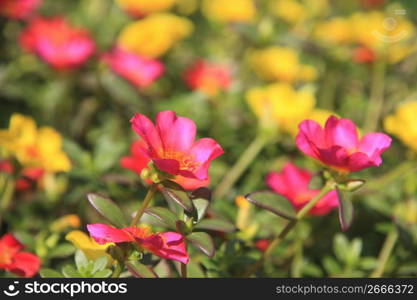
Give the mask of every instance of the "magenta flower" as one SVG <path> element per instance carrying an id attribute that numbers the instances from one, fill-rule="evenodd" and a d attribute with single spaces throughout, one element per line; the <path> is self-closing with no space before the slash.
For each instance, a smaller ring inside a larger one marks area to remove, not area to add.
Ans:
<path id="1" fill-rule="evenodd" d="M 113 71 L 134 85 L 140 87 L 147 87 L 163 74 L 164 70 L 163 64 L 157 60 L 145 58 L 122 49 L 117 48 L 104 56 L 104 60 L 109 64 Z"/>
<path id="2" fill-rule="evenodd" d="M 285 197 L 293 205 L 296 210 L 299 210 L 321 191 L 309 189 L 309 183 L 313 176 L 309 171 L 297 167 L 291 163 L 287 163 L 281 172 L 272 172 L 268 174 L 266 181 L 267 185 L 275 192 Z M 320 199 L 318 203 L 311 209 L 310 214 L 315 215 L 323 215 L 328 213 L 339 205 L 338 197 L 336 191 L 332 190 Z"/>
<path id="3" fill-rule="evenodd" d="M 297 147 L 305 154 L 340 172 L 352 172 L 359 171 L 372 166 L 378 166 L 382 163 L 381 154 L 390 147 L 391 139 L 388 135 L 381 133 L 369 133 L 359 139 L 356 126 L 350 119 L 339 119 L 332 115 L 326 122 L 324 129 L 316 122 L 311 120 L 305 120 L 299 124 L 299 132 L 296 139 Z"/>
<path id="4" fill-rule="evenodd" d="M 114 243 L 135 242 L 142 248 L 150 252 L 159 257 L 177 261 L 187 264 L 189 261 L 189 257 L 186 250 L 186 246 L 183 235 L 175 232 L 170 232 L 151 234 L 149 227 L 128 227 L 120 229 L 104 224 L 88 224 L 87 228 L 92 238 L 99 244 Z"/>
<path id="5" fill-rule="evenodd" d="M 188 184 L 198 187 L 208 185 L 209 176 L 208 171 L 211 161 L 225 152 L 215 140 L 208 138 L 203 138 L 195 141 L 196 133 L 196 125 L 191 119 L 176 116 L 175 112 L 171 111 L 163 111 L 157 114 L 155 126 L 146 116 L 137 113 L 131 120 L 133 130 L 141 137 L 145 144 L 142 152 L 150 159 L 159 170 L 175 176 L 175 180 L 185 188 L 190 190 L 190 186 L 184 186 L 184 181 L 188 181 Z"/>
<path id="6" fill-rule="evenodd" d="M 90 35 L 85 29 L 72 27 L 65 19 L 58 17 L 53 18 L 39 18 L 32 20 L 22 33 L 20 37 L 20 44 L 27 51 L 37 55 L 43 60 L 57 70 L 66 70 L 76 68 L 83 64 L 95 51 L 95 44 Z"/>

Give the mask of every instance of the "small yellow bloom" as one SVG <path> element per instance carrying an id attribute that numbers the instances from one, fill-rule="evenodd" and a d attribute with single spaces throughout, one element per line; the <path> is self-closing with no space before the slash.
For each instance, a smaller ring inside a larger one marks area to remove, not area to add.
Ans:
<path id="1" fill-rule="evenodd" d="M 117 0 L 117 2 L 121 8 L 129 13 L 134 16 L 139 16 L 137 17 L 144 16 L 157 12 L 166 11 L 168 10 L 175 4 L 176 0 L 150 0 L 152 1 L 146 0 Z"/>
<path id="2" fill-rule="evenodd" d="M 372 11 L 374 12 L 364 13 L 362 12 L 353 14 L 350 18 L 350 24 L 354 39 L 357 43 L 376 50 L 385 48 L 399 42 L 405 41 L 411 37 L 415 30 L 412 23 L 404 18 L 387 16 L 388 15 L 378 11 Z"/>
<path id="3" fill-rule="evenodd" d="M 118 45 L 123 48 L 136 54 L 150 58 L 158 57 L 164 54 L 178 42 L 190 35 L 193 30 L 193 25 L 188 19 L 180 17 L 167 13 L 155 13 L 145 18 L 132 23 L 126 26 L 122 31 L 118 39 Z"/>
<path id="4" fill-rule="evenodd" d="M 74 214 L 69 214 L 62 217 L 55 221 L 51 224 L 51 229 L 54 231 L 62 231 L 66 229 L 67 228 L 76 228 L 80 227 L 81 223 L 81 222 L 78 216 Z"/>
<path id="5" fill-rule="evenodd" d="M 26 167 L 38 167 L 43 169 L 49 173 L 64 171 L 69 171 L 71 165 L 68 156 L 61 150 L 62 144 L 62 136 L 52 128 L 48 127 L 42 127 L 37 129 L 36 124 L 32 118 L 17 114 L 13 114 L 11 118 L 8 130 L 0 130 L 0 147 L 3 147 L 9 155 L 15 156 L 19 163 Z"/>
<path id="6" fill-rule="evenodd" d="M 302 5 L 299 1 L 295 0 L 276 0 L 271 3 L 271 8 L 273 13 L 278 17 L 291 24 L 299 23 L 305 20 L 307 16 L 308 12 L 306 11 L 306 7 Z"/>
<path id="7" fill-rule="evenodd" d="M 111 255 L 107 254 L 106 249 L 114 243 L 108 243 L 101 245 L 96 242 L 84 232 L 78 230 L 74 230 L 67 234 L 65 238 L 69 241 L 78 249 L 82 250 L 89 260 L 95 260 L 99 258 L 104 256 L 108 257 L 110 263 L 112 260 Z"/>
<path id="8" fill-rule="evenodd" d="M 331 44 L 343 44 L 352 43 L 353 39 L 352 31 L 350 27 L 350 23 L 348 19 L 340 17 L 336 17 L 329 20 L 318 23 L 314 31 L 314 36 L 319 40 L 326 43 Z"/>
<path id="9" fill-rule="evenodd" d="M 248 23 L 252 21 L 255 17 L 256 13 L 256 8 L 252 0 L 232 0 L 234 1 L 226 0 L 204 0 L 202 6 L 202 10 L 204 15 L 208 18 L 214 21 L 221 22 L 231 22 Z"/>
<path id="10" fill-rule="evenodd" d="M 256 74 L 264 80 L 273 81 L 283 81 L 291 83 L 298 81 L 311 81 L 317 78 L 317 71 L 312 66 L 300 64 L 299 57 L 297 52 L 290 48 L 274 46 L 268 48 L 260 50 L 254 50 L 249 53 L 249 62 Z"/>
<path id="11" fill-rule="evenodd" d="M 303 120 L 308 118 L 313 110 L 316 101 L 312 90 L 308 88 L 304 88 L 297 91 L 291 85 L 284 83 L 277 83 L 262 87 L 253 88 L 248 91 L 246 97 L 250 107 L 257 117 L 265 124 L 272 122 L 276 124 L 280 130 L 284 131 L 293 135 L 297 134 L 297 125 Z"/>
<path id="12" fill-rule="evenodd" d="M 417 113 L 417 100 L 404 103 L 397 108 L 394 114 L 387 116 L 384 121 L 384 126 L 387 132 L 397 136 L 402 142 L 413 150 L 417 152 L 417 121 L 416 117 Z"/>

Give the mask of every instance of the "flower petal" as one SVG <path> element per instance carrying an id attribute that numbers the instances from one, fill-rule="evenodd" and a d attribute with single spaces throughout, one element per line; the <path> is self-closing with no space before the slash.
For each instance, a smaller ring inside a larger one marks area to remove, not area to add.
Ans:
<path id="1" fill-rule="evenodd" d="M 382 163 L 382 159 L 380 157 L 381 154 L 390 147 L 392 139 L 388 135 L 381 133 L 367 133 L 362 139 L 359 146 L 359 150 L 367 155 L 376 165 L 380 165 Z"/>
<path id="2" fill-rule="evenodd" d="M 184 238 L 181 234 L 174 232 L 166 232 L 153 235 L 146 239 L 142 242 L 142 246 L 149 251 L 158 256 L 164 258 L 182 262 L 186 264 L 189 262 L 189 258 L 188 254 L 186 250 L 186 246 Z"/>
<path id="3" fill-rule="evenodd" d="M 90 235 L 97 243 L 101 245 L 112 242 L 117 243 L 134 241 L 134 238 L 126 230 L 122 229 L 118 229 L 114 227 L 108 225 L 102 224 L 91 224 L 87 225 L 88 232 L 89 230 Z"/>
<path id="4" fill-rule="evenodd" d="M 326 147 L 324 139 L 324 132 L 320 125 L 316 122 L 311 120 L 305 120 L 299 124 L 299 132 L 296 138 L 296 144 L 299 150 L 303 152 L 303 153 L 316 159 L 319 159 L 317 149 L 318 147 L 322 148 Z"/>
<path id="5" fill-rule="evenodd" d="M 162 142 L 158 131 L 155 127 L 151 120 L 145 116 L 141 114 L 135 114 L 133 118 L 130 121 L 132 125 L 132 129 L 141 137 L 146 144 L 148 148 L 148 153 L 151 157 L 162 154 L 163 147 L 162 146 Z"/>
<path id="6" fill-rule="evenodd" d="M 358 137 L 356 125 L 352 121 L 348 119 L 339 119 L 335 116 L 331 116 L 326 122 L 324 132 L 325 130 L 325 139 L 328 146 L 340 146 L 348 150 L 352 149 L 356 149 L 358 145 Z"/>
<path id="7" fill-rule="evenodd" d="M 214 139 L 208 138 L 202 138 L 197 141 L 192 147 L 189 153 L 191 154 L 195 161 L 201 164 L 198 169 L 194 173 L 196 178 L 202 180 L 206 180 L 208 177 L 208 171 L 209 165 L 211 161 L 224 153 L 222 148 Z"/>
<path id="8" fill-rule="evenodd" d="M 37 274 L 40 268 L 41 262 L 39 258 L 35 255 L 31 253 L 25 252 L 18 252 L 13 258 L 13 263 L 8 266 L 7 269 L 11 272 L 24 277 L 32 277 Z"/>
<path id="9" fill-rule="evenodd" d="M 176 116 L 175 112 L 171 111 L 163 111 L 157 114 L 156 121 L 156 127 L 160 135 L 163 146 L 164 151 L 184 152 L 191 148 L 194 142 L 196 134 L 196 126 L 194 122 L 190 119 L 184 117 L 180 117 Z"/>

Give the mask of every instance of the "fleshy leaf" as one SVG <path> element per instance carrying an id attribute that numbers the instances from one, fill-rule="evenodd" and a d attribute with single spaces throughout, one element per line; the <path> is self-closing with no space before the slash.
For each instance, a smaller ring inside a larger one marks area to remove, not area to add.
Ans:
<path id="1" fill-rule="evenodd" d="M 161 190 L 165 198 L 168 198 L 174 201 L 184 209 L 189 212 L 192 212 L 193 208 L 193 205 L 190 198 L 185 190 L 178 184 L 174 182 L 170 181 L 164 181 L 162 184 Z"/>
<path id="2" fill-rule="evenodd" d="M 209 206 L 210 203 L 209 200 L 202 198 L 197 198 L 192 200 L 195 208 L 195 216 L 197 221 L 201 220 L 205 215 Z"/>
<path id="3" fill-rule="evenodd" d="M 337 195 L 338 193 L 339 205 L 339 219 L 341 226 L 342 231 L 346 231 L 350 226 L 353 220 L 354 210 L 352 203 L 348 196 L 346 192 L 341 191 L 338 187 L 336 187 Z"/>
<path id="4" fill-rule="evenodd" d="M 204 219 L 193 228 L 205 230 L 210 230 L 224 232 L 232 232 L 236 231 L 236 227 L 231 223 L 227 221 L 220 219 Z"/>
<path id="5" fill-rule="evenodd" d="M 167 227 L 171 229 L 176 230 L 177 228 L 176 223 L 178 220 L 177 216 L 172 212 L 166 208 L 162 207 L 150 207 L 145 210 L 145 213 L 152 216 L 156 218 L 163 223 Z"/>
<path id="6" fill-rule="evenodd" d="M 91 205 L 104 217 L 113 225 L 119 228 L 122 228 L 128 226 L 125 216 L 118 206 L 111 200 L 100 195 L 92 193 L 88 193 L 87 197 Z"/>
<path id="7" fill-rule="evenodd" d="M 186 236 L 187 241 L 188 241 L 196 247 L 202 252 L 206 255 L 211 258 L 213 257 L 215 253 L 215 249 L 213 240 L 212 240 L 211 236 L 204 232 L 195 232 Z"/>
<path id="8" fill-rule="evenodd" d="M 257 191 L 259 192 L 254 192 L 247 195 L 245 197 L 248 201 L 255 205 L 259 207 L 267 210 L 281 217 L 291 220 L 296 218 L 296 212 L 293 207 L 291 203 L 284 197 L 270 191 Z"/>

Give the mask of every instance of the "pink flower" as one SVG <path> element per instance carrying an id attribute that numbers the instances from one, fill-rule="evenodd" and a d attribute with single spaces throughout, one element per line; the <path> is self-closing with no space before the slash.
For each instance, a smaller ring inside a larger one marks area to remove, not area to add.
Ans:
<path id="1" fill-rule="evenodd" d="M 321 191 L 319 190 L 313 190 L 309 189 L 309 183 L 312 178 L 312 174 L 306 170 L 298 168 L 291 163 L 287 163 L 281 172 L 272 172 L 268 174 L 266 181 L 268 186 L 275 192 L 285 197 L 293 205 L 296 210 L 299 210 Z M 314 206 L 310 212 L 313 215 L 322 215 L 326 214 L 339 205 L 337 193 L 334 189 L 328 193 Z"/>
<path id="2" fill-rule="evenodd" d="M 231 77 L 230 70 L 226 66 L 222 65 L 215 64 L 202 60 L 198 60 L 186 71 L 184 75 L 184 79 L 188 86 L 193 90 L 198 90 L 207 94 L 210 96 L 216 96 L 220 90 L 227 90 L 231 83 Z"/>
<path id="3" fill-rule="evenodd" d="M 59 17 L 53 18 L 38 18 L 32 21 L 21 34 L 20 39 L 20 43 L 23 48 L 29 52 L 34 53 L 57 70 L 66 70 L 75 68 L 81 65 L 92 55 L 95 50 L 95 44 L 90 35 L 85 29 L 73 27 L 64 19 Z"/>
<path id="4" fill-rule="evenodd" d="M 174 111 L 163 111 L 157 114 L 155 126 L 146 116 L 137 113 L 131 120 L 133 130 L 140 136 L 144 143 L 142 148 L 139 152 L 147 156 L 159 170 L 175 176 L 174 180 L 186 189 L 191 189 L 209 185 L 209 179 L 208 170 L 212 160 L 219 156 L 224 152 L 220 145 L 214 140 L 210 138 L 203 138 L 195 141 L 196 131 L 196 125 L 192 120 L 184 117 L 177 117 Z"/>
<path id="5" fill-rule="evenodd" d="M 151 234 L 148 227 L 128 227 L 119 229 L 103 224 L 88 224 L 87 228 L 92 238 L 99 244 L 113 243 L 136 242 L 141 247 L 159 257 L 178 261 L 187 264 L 189 261 L 189 257 L 186 248 L 184 238 L 181 234 L 174 232 L 170 232 Z"/>
<path id="6" fill-rule="evenodd" d="M 104 60 L 109 64 L 113 71 L 130 82 L 134 85 L 140 87 L 147 87 L 163 74 L 164 70 L 163 64 L 157 60 L 148 59 L 119 48 L 116 48 L 111 52 L 105 55 Z"/>
<path id="7" fill-rule="evenodd" d="M 341 172 L 355 172 L 373 166 L 378 166 L 382 163 L 381 154 L 390 147 L 391 142 L 391 138 L 385 134 L 381 133 L 369 133 L 360 139 L 355 125 L 350 119 L 339 119 L 332 115 L 326 122 L 324 129 L 316 122 L 311 120 L 305 120 L 299 124 L 299 132 L 296 139 L 297 147 L 305 154 L 310 156 L 328 166 Z"/>
<path id="8" fill-rule="evenodd" d="M 13 19 L 19 19 L 17 20 L 25 19 L 32 15 L 36 9 L 41 3 L 42 0 L 0 0 L 0 15 Z"/>
<path id="9" fill-rule="evenodd" d="M 38 273 L 41 263 L 39 258 L 35 255 L 31 253 L 20 251 L 25 247 L 11 234 L 4 234 L 0 239 L 0 269 L 3 269 L 23 277 L 31 277 Z"/>

